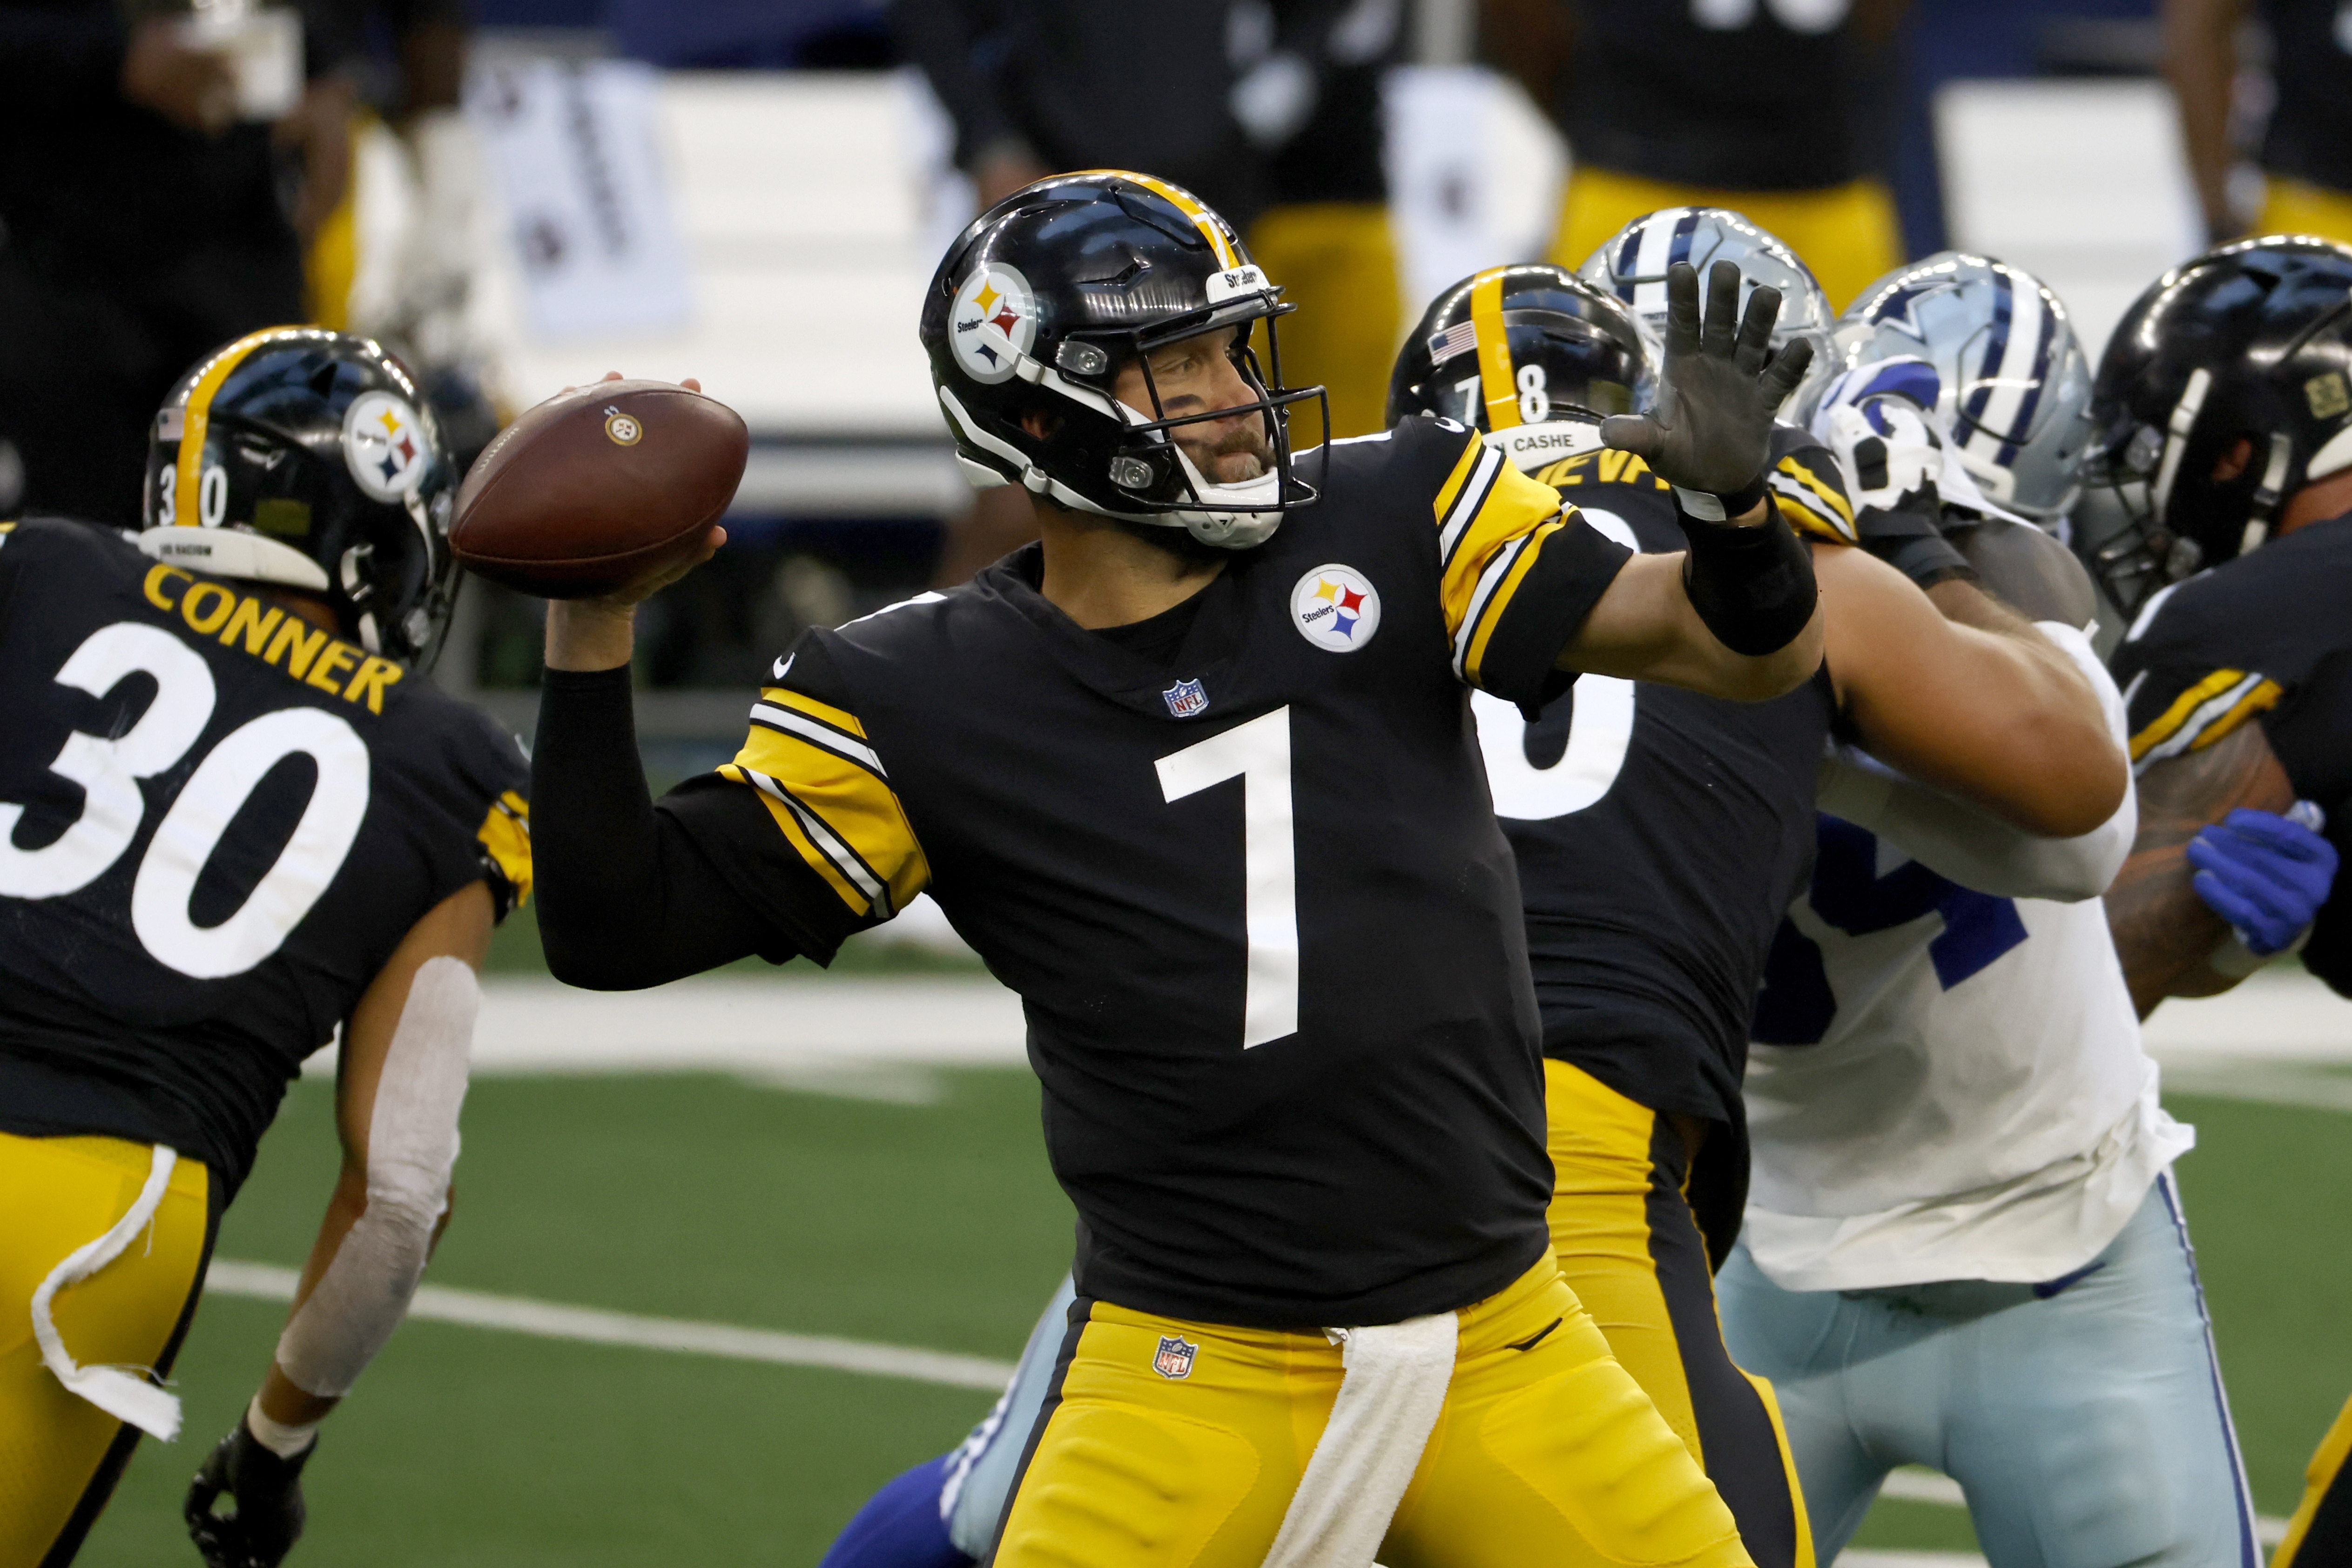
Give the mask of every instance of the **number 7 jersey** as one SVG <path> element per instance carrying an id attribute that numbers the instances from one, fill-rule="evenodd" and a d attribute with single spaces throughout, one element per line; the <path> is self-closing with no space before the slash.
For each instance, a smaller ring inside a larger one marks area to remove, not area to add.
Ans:
<path id="1" fill-rule="evenodd" d="M 526 759 L 480 713 L 447 698 L 414 673 L 293 617 L 247 586 L 150 561 L 118 533 L 55 518 L 0 527 L 0 1130 L 28 1135 L 96 1134 L 169 1145 L 208 1165 L 221 1191 L 233 1192 L 301 1060 L 328 1040 L 413 925 L 451 893 L 487 877 L 501 915 L 529 891 Z"/>
<path id="2" fill-rule="evenodd" d="M 1140 1312 L 1258 1327 L 1377 1323 L 1460 1307 L 1505 1288 L 1544 1253 L 1549 1186 L 1535 1019 L 1512 861 L 1487 800 L 1465 685 L 1534 698 L 1559 683 L 1551 665 L 1628 557 L 1455 423 L 1409 419 L 1392 434 L 1334 448 L 1323 496 L 1171 614 L 1190 619 L 1165 659 L 1077 626 L 1040 594 L 1035 546 L 985 571 L 971 584 L 805 638 L 761 696 L 738 761 L 695 788 L 756 790 L 768 810 L 708 849 L 749 900 L 788 930 L 871 925 L 927 887 L 995 974 L 1024 997 L 1051 1163 L 1078 1211 L 1078 1290 Z"/>

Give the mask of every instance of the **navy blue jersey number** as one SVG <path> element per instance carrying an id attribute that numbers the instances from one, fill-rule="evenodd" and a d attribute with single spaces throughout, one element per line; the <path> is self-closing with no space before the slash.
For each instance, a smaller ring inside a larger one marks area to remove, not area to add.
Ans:
<path id="1" fill-rule="evenodd" d="M 1877 872 L 1877 841 L 1873 833 L 1826 814 L 1819 817 L 1819 849 L 1810 893 L 1811 909 L 1830 926 L 1855 936 L 1885 931 L 1934 913 L 1941 915 L 1944 929 L 1928 943 L 1928 954 L 1942 988 L 1949 991 L 2024 942 L 2028 934 L 2013 901 L 1966 889 L 1909 860 L 1882 877 Z M 1809 1045 L 1822 1041 L 1834 1018 L 1836 1004 L 1818 946 L 1784 918 L 1773 942 L 1751 1030 L 1755 1041 L 1778 1045 Z"/>

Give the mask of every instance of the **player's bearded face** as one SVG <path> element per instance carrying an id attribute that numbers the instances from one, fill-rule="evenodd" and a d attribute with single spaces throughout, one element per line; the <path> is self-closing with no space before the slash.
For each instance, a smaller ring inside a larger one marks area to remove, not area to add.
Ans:
<path id="1" fill-rule="evenodd" d="M 1223 328 L 1162 346 L 1149 356 L 1149 382 L 1140 363 L 1131 362 L 1120 371 L 1114 391 L 1121 402 L 1150 418 L 1178 418 L 1228 408 L 1244 408 L 1259 396 L 1242 374 L 1232 355 L 1236 328 Z M 1227 419 L 1212 419 L 1176 427 L 1168 434 L 1212 483 L 1236 483 L 1258 477 L 1273 465 L 1273 455 L 1264 415 L 1253 411 Z M 1153 392 L 1157 393 L 1159 410 L 1153 411 Z"/>

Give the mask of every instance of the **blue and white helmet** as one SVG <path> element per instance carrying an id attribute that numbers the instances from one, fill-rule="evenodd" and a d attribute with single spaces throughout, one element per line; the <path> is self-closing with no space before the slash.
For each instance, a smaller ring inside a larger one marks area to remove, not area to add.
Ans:
<path id="1" fill-rule="evenodd" d="M 1990 499 L 2044 526 L 2054 526 L 2069 513 L 2082 489 L 2081 470 L 2093 432 L 2086 414 L 2092 389 L 2091 366 L 2073 329 L 2065 306 L 2046 285 L 2021 268 L 1979 256 L 1948 251 L 1890 272 L 1865 289 L 1837 324 L 1835 363 L 1842 370 L 1900 356 L 1916 356 L 1933 365 L 1940 384 L 1937 413 L 1964 467 Z"/>
<path id="2" fill-rule="evenodd" d="M 1789 413 L 1811 406 L 1819 388 L 1834 371 L 1832 337 L 1836 312 L 1820 284 L 1790 246 L 1734 210 L 1718 207 L 1669 207 L 1633 220 L 1591 255 L 1578 269 L 1580 277 L 1612 291 L 1664 338 L 1667 309 L 1665 278 L 1670 266 L 1688 261 L 1704 277 L 1716 260 L 1731 260 L 1742 274 L 1741 306 L 1758 285 L 1779 289 L 1782 303 L 1772 342 L 1776 349 L 1801 339 L 1811 341 L 1815 352 L 1808 374 L 1790 398 Z"/>

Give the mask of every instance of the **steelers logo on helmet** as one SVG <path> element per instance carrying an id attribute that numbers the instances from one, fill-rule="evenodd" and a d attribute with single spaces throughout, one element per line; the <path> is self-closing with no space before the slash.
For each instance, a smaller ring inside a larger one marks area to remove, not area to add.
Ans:
<path id="1" fill-rule="evenodd" d="M 397 502 L 411 495 L 425 476 L 432 462 L 432 446 L 413 407 L 400 397 L 380 391 L 370 391 L 356 398 L 346 412 L 341 432 L 348 467 L 363 493 L 376 501 Z"/>
<path id="2" fill-rule="evenodd" d="M 994 262 L 976 269 L 959 289 L 950 313 L 950 336 L 957 363 L 974 380 L 989 385 L 1003 382 L 1014 373 L 1017 357 L 1029 351 L 1037 333 L 1037 314 L 1034 294 L 1023 274 L 1009 266 Z"/>
<path id="3" fill-rule="evenodd" d="M 1370 642 L 1380 624 L 1381 606 L 1378 592 L 1367 577 L 1349 565 L 1331 562 L 1310 570 L 1298 580 L 1289 599 L 1295 624 L 1307 640 L 1317 647 L 1337 653 L 1350 653 Z"/>

